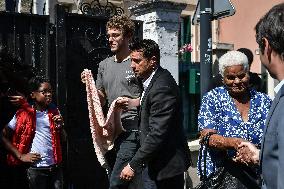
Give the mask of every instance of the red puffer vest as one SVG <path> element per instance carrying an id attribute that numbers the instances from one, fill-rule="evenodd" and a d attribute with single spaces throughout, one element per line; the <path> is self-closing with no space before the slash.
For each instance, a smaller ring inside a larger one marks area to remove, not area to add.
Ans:
<path id="1" fill-rule="evenodd" d="M 29 152 L 35 133 L 36 127 L 36 110 L 33 108 L 27 103 L 26 103 L 17 111 L 16 116 L 17 120 L 16 124 L 16 128 L 13 135 L 12 139 L 12 143 L 17 149 L 17 150 L 23 154 L 25 154 Z M 54 120 L 53 122 L 52 118 L 54 115 L 58 115 L 59 113 L 58 109 L 56 107 L 52 108 L 48 108 L 48 115 L 50 124 L 50 128 L 52 139 L 52 144 L 54 159 L 56 164 L 59 164 L 62 160 L 62 155 L 60 139 L 60 131 L 61 129 L 56 128 L 55 125 Z M 23 163 L 23 162 L 11 154 L 8 154 L 7 159 L 9 165 L 19 165 Z"/>

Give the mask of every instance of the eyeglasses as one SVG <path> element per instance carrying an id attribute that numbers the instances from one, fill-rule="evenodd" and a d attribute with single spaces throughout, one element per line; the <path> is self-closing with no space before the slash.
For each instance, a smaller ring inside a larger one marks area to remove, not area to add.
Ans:
<path id="1" fill-rule="evenodd" d="M 255 54 L 258 55 L 260 54 L 260 49 L 258 48 L 256 49 L 255 50 Z"/>
<path id="2" fill-rule="evenodd" d="M 46 89 L 42 90 L 38 90 L 36 91 L 44 95 L 48 93 L 52 94 L 54 92 L 50 89 Z"/>

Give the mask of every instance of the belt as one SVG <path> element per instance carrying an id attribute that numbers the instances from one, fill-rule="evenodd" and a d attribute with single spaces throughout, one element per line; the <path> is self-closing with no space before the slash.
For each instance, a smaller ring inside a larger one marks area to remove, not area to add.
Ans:
<path id="1" fill-rule="evenodd" d="M 127 133 L 132 132 L 140 132 L 140 131 L 136 129 L 137 130 L 133 129 L 131 130 L 129 130 L 123 131 Z"/>
<path id="2" fill-rule="evenodd" d="M 61 166 L 57 164 L 53 164 L 55 165 L 51 165 L 46 167 L 41 167 L 31 166 L 30 168 L 34 170 L 46 171 L 51 172 L 52 172 L 56 170 L 61 167 Z"/>
<path id="3" fill-rule="evenodd" d="M 122 126 L 125 130 L 137 130 L 138 126 L 138 120 L 137 118 L 135 119 L 123 119 L 121 120 Z"/>
<path id="4" fill-rule="evenodd" d="M 116 138 L 115 143 L 120 145 L 120 141 L 121 142 L 127 139 L 128 140 L 137 140 L 139 139 L 140 131 L 138 130 L 126 130 L 119 134 L 120 135 Z"/>

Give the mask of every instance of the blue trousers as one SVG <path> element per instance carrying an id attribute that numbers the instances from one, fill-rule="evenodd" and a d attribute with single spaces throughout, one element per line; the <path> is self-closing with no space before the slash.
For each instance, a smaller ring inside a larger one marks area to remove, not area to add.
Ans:
<path id="1" fill-rule="evenodd" d="M 109 181 L 110 185 L 109 189 L 139 189 L 139 188 L 141 184 L 141 171 L 136 169 L 134 178 L 130 181 L 127 181 L 120 179 L 120 175 L 122 170 L 129 162 L 133 157 L 138 149 L 140 145 L 139 142 L 139 133 L 137 132 L 126 132 L 124 133 L 123 133 L 116 139 L 114 149 L 117 152 L 116 155 L 115 161 L 111 172 L 110 179 Z"/>

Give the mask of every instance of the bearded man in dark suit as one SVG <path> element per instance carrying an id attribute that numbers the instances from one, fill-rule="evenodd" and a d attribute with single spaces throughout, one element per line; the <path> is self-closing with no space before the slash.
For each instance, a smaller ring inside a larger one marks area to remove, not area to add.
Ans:
<path id="1" fill-rule="evenodd" d="M 136 76 L 142 79 L 144 90 L 140 99 L 139 123 L 140 137 L 140 142 L 141 146 L 127 166 L 123 169 L 120 175 L 121 179 L 131 180 L 135 174 L 135 171 L 140 169 L 145 164 L 146 170 L 148 175 L 153 182 L 156 188 L 161 189 L 169 188 L 182 189 L 184 185 L 184 175 L 191 163 L 189 150 L 186 141 L 182 125 L 181 99 L 178 86 L 169 71 L 160 67 L 160 50 L 158 45 L 152 40 L 146 39 L 133 43 L 130 48 L 131 66 Z"/>

